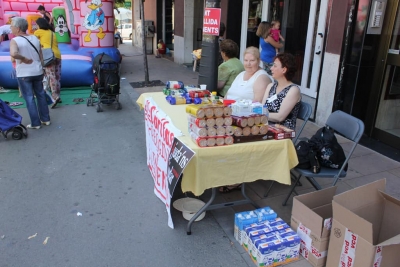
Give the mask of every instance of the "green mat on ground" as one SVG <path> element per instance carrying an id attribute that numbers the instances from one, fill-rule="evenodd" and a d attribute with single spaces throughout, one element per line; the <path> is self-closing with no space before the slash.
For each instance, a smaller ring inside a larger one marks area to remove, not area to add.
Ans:
<path id="1" fill-rule="evenodd" d="M 76 87 L 74 88 L 62 88 L 60 98 L 62 99 L 62 103 L 61 104 L 57 104 L 57 106 L 70 105 L 82 104 L 86 104 L 86 100 L 89 96 L 91 91 L 91 87 Z M 19 97 L 19 91 L 15 89 L 11 89 L 9 92 L 5 93 L 0 93 L 0 97 L 3 101 L 7 101 L 11 103 L 14 102 L 21 102 L 24 104 L 16 106 L 10 106 L 13 108 L 24 108 L 26 107 L 25 100 L 21 97 Z M 72 101 L 77 98 L 81 98 L 85 101 L 81 102 L 74 102 Z"/>

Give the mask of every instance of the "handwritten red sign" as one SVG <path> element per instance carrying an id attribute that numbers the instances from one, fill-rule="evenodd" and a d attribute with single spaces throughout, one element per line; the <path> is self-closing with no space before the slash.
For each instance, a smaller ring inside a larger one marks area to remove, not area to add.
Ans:
<path id="1" fill-rule="evenodd" d="M 205 8 L 203 20 L 203 34 L 220 36 L 219 35 L 219 31 L 221 18 L 221 9 L 219 8 Z"/>
<path id="2" fill-rule="evenodd" d="M 168 225 L 172 228 L 174 228 L 170 212 L 171 196 L 170 197 L 167 177 L 168 169 L 168 160 L 173 142 L 175 136 L 181 136 L 182 134 L 172 123 L 172 122 L 167 116 L 156 104 L 152 98 L 147 98 L 145 101 L 144 113 L 145 113 L 146 140 L 147 158 L 147 164 L 154 181 L 154 192 L 159 199 L 165 203 L 168 214 Z"/>

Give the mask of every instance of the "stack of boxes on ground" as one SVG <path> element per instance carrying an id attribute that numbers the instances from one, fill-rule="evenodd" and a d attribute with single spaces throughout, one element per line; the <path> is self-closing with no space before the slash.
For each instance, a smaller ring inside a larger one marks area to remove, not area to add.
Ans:
<path id="1" fill-rule="evenodd" d="M 189 104 L 186 108 L 188 115 L 188 121 L 189 131 L 194 142 L 201 147 L 209 147 L 227 145 L 238 143 L 276 139 L 286 139 L 295 137 L 295 132 L 279 124 L 273 125 L 268 125 L 268 111 L 266 107 L 259 103 L 254 103 L 250 100 L 232 101 L 234 100 L 225 100 L 216 96 L 216 92 L 209 92 L 205 87 L 199 88 L 192 86 L 185 86 L 181 81 L 168 81 L 163 91 L 166 96 L 166 100 L 172 105 Z"/>
<path id="2" fill-rule="evenodd" d="M 263 266 L 265 267 L 282 265 L 299 259 L 300 239 L 298 235 L 271 209 L 267 207 L 251 211 L 242 212 L 235 214 L 234 238 L 245 248 L 254 263 L 258 266 Z"/>
<path id="3" fill-rule="evenodd" d="M 300 254 L 306 259 L 315 267 L 325 266 L 332 223 L 332 200 L 336 192 L 337 187 L 331 187 L 326 189 L 294 197 L 293 204 L 291 222 L 291 227 L 297 232 L 301 239 Z"/>
<path id="4" fill-rule="evenodd" d="M 326 189 L 295 197 L 293 203 L 291 226 L 298 234 L 301 239 L 300 252 L 309 262 L 313 266 L 377 267 L 393 267 L 400 266 L 400 200 L 394 198 L 385 193 L 386 180 L 382 179 L 372 183 L 335 195 L 336 187 Z"/>

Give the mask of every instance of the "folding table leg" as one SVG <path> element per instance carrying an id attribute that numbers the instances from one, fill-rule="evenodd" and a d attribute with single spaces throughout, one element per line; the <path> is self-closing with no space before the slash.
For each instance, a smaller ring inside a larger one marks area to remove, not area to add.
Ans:
<path id="1" fill-rule="evenodd" d="M 301 177 L 301 175 L 299 175 L 296 180 L 293 184 L 291 188 L 289 193 L 286 198 L 282 204 L 284 206 L 286 206 L 287 202 L 291 195 L 295 190 L 295 188 L 297 185 Z"/>
<path id="2" fill-rule="evenodd" d="M 269 193 L 272 188 L 273 184 L 274 186 L 275 181 L 271 181 L 271 183 L 267 191 L 264 195 L 265 199 L 267 197 Z"/>
<path id="3" fill-rule="evenodd" d="M 191 235 L 191 226 L 194 221 L 209 207 L 214 200 L 216 195 L 216 192 L 217 188 L 212 188 L 212 193 L 211 197 L 207 203 L 189 220 L 187 227 L 187 235 Z"/>
<path id="4" fill-rule="evenodd" d="M 211 205 L 211 204 L 214 200 L 216 195 L 216 192 L 218 188 L 212 188 L 212 193 L 211 197 L 207 203 L 191 218 L 187 225 L 187 235 L 191 235 L 191 226 L 194 221 L 201 215 L 201 213 L 207 210 L 211 210 L 223 208 L 230 207 L 238 205 L 251 204 L 256 208 L 260 207 L 246 195 L 245 188 L 245 183 L 243 183 L 241 187 L 241 190 L 242 196 L 246 199 L 229 202 L 220 203 Z"/>

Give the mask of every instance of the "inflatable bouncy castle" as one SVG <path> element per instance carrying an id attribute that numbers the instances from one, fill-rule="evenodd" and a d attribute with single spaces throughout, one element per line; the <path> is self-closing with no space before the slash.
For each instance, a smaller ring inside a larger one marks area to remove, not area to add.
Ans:
<path id="1" fill-rule="evenodd" d="M 39 5 L 43 5 L 47 11 L 52 14 L 55 31 L 62 58 L 61 83 L 62 87 L 74 87 L 91 85 L 93 81 L 92 61 L 99 54 L 104 52 L 109 55 L 117 62 L 121 62 L 121 56 L 118 49 L 114 48 L 114 19 L 113 10 L 114 0 L 43 0 L 39 2 L 20 1 L 10 0 L 0 0 L 0 26 L 5 25 L 12 16 L 19 16 L 27 19 L 28 23 L 28 33 L 32 34 L 37 28 L 35 20 L 42 16 L 37 10 Z M 10 41 L 2 41 L 0 44 L 0 86 L 7 88 L 18 88 L 17 81 L 9 77 L 12 71 L 11 59 L 9 53 L 9 45 Z M 13 35 L 9 35 L 7 39 L 12 39 Z"/>

